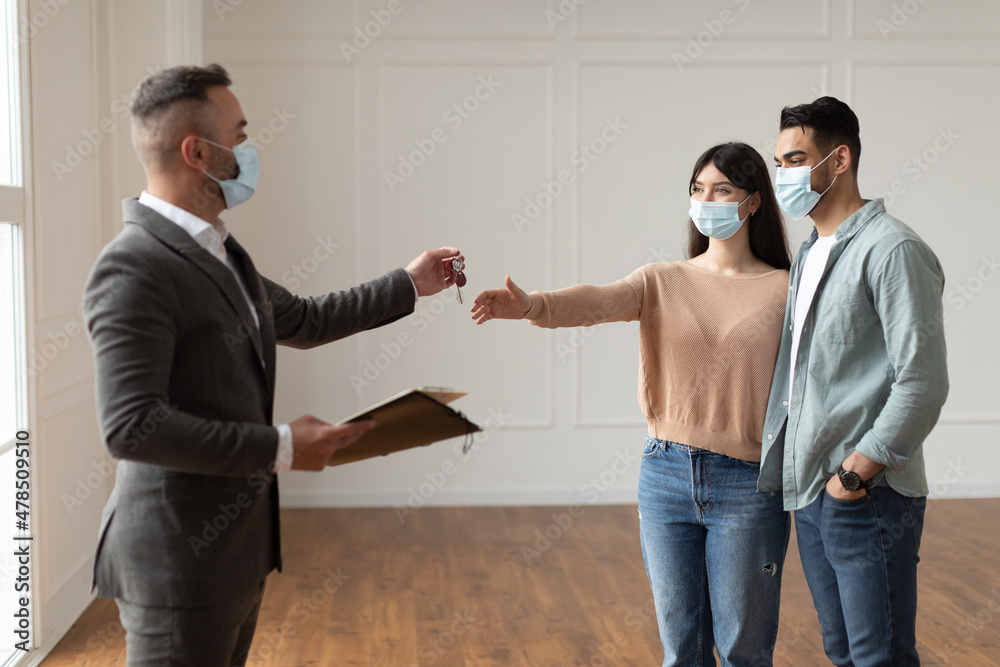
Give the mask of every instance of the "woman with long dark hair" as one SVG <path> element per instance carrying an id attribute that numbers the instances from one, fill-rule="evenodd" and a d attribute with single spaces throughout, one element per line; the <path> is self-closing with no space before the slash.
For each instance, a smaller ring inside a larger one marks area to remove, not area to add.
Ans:
<path id="1" fill-rule="evenodd" d="M 556 291 L 525 293 L 507 275 L 504 289 L 483 291 L 471 309 L 478 325 L 492 319 L 528 319 L 533 325 L 550 328 L 593 325 L 602 322 L 639 321 L 640 337 L 639 401 L 648 422 L 638 492 L 642 552 L 653 593 L 664 656 L 663 665 L 715 665 L 713 647 L 717 648 L 724 666 L 770 666 L 777 633 L 781 573 L 791 525 L 779 494 L 756 492 L 765 411 L 779 344 L 787 294 L 789 257 L 784 229 L 766 165 L 757 151 L 742 142 L 711 147 L 696 162 L 690 182 L 689 260 L 644 265 L 622 280 L 603 286 L 579 285 Z"/>

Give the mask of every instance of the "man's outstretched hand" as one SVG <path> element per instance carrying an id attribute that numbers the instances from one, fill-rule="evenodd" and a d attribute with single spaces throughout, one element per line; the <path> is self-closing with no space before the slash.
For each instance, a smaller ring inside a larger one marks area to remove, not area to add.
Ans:
<path id="1" fill-rule="evenodd" d="M 373 419 L 340 425 L 331 425 L 310 415 L 306 415 L 288 424 L 292 431 L 293 451 L 292 470 L 322 471 L 333 453 L 355 442 L 366 432 L 375 427 Z"/>
<path id="2" fill-rule="evenodd" d="M 443 247 L 439 249 L 424 252 L 408 264 L 405 269 L 416 287 L 418 296 L 428 296 L 436 294 L 454 284 L 454 275 L 452 271 L 451 262 L 456 259 L 465 260 L 457 248 L 449 247 Z"/>

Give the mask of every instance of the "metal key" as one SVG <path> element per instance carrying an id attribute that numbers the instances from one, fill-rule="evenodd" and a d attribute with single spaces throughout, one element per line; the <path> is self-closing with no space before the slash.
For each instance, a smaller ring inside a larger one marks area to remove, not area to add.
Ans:
<path id="1" fill-rule="evenodd" d="M 465 285 L 467 281 L 466 277 L 463 271 L 464 267 L 464 262 L 460 259 L 457 258 L 452 261 L 452 269 L 454 276 L 454 280 L 457 291 L 457 299 L 459 304 L 463 303 L 461 287 Z"/>

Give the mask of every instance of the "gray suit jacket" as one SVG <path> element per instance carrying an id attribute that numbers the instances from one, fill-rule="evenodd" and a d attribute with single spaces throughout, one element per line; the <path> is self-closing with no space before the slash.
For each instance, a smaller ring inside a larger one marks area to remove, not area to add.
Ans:
<path id="1" fill-rule="evenodd" d="M 96 400 L 101 434 L 110 454 L 119 460 L 115 487 L 105 507 L 95 561 L 94 583 L 100 595 L 152 606 L 199 607 L 235 599 L 252 590 L 273 568 L 281 568 L 277 480 L 271 471 L 279 438 L 272 422 L 276 343 L 305 349 L 389 323 L 413 311 L 415 298 L 412 283 L 402 268 L 351 290 L 301 299 L 259 274 L 243 248 L 230 235 L 225 246 L 241 268 L 260 320 L 259 332 L 232 272 L 183 230 L 133 198 L 123 201 L 124 229 L 100 254 L 85 287 L 84 318 L 95 354 Z"/>

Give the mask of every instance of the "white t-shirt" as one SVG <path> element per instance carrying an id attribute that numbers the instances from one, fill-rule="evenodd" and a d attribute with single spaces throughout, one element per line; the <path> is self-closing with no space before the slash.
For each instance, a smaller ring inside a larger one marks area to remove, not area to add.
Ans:
<path id="1" fill-rule="evenodd" d="M 831 249 L 836 239 L 834 235 L 817 238 L 809 252 L 804 263 L 800 277 L 793 312 L 793 333 L 791 347 L 788 409 L 791 410 L 792 392 L 794 381 L 794 373 L 802 328 L 815 294 L 819 282 L 825 270 Z"/>

